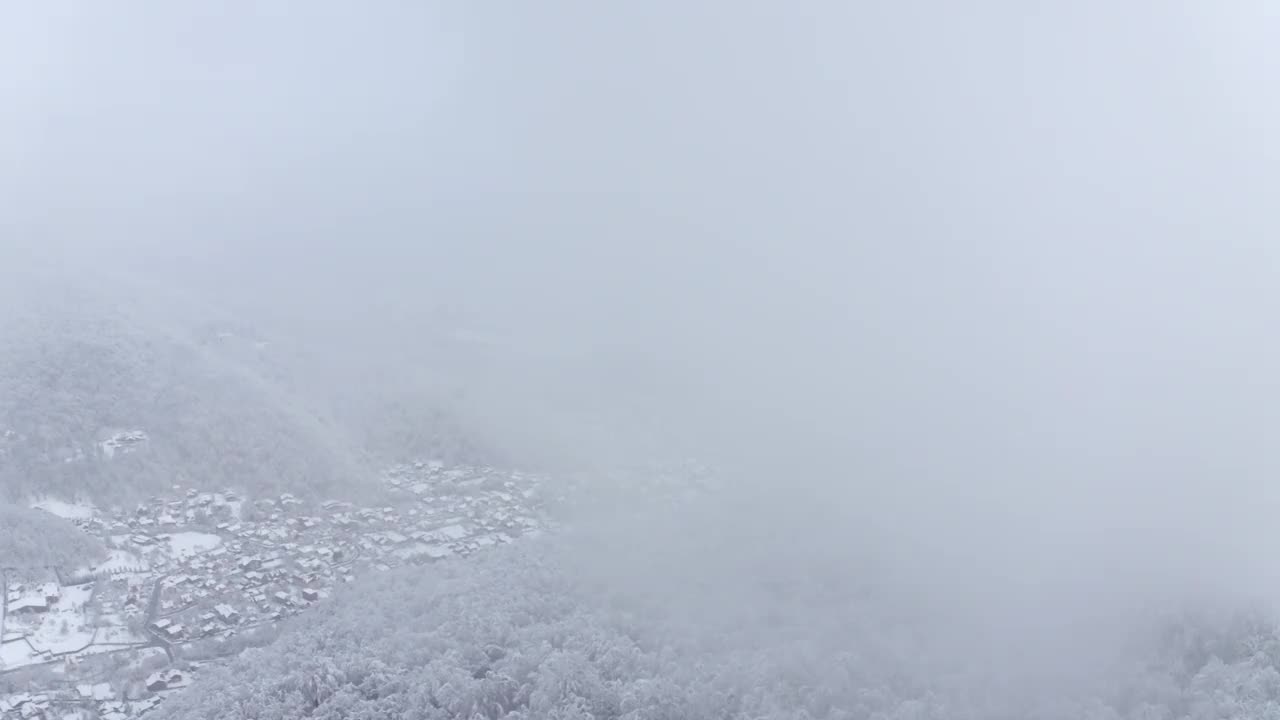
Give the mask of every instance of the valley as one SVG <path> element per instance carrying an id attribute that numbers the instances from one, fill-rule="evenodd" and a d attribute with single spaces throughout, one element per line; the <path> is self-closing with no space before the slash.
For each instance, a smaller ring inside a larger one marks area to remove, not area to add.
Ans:
<path id="1" fill-rule="evenodd" d="M 189 685 L 206 662 L 216 662 L 250 646 L 268 642 L 281 625 L 329 596 L 338 585 L 359 586 L 369 573 L 467 555 L 536 535 L 555 525 L 544 509 L 542 476 L 487 467 L 420 462 L 393 467 L 383 475 L 379 504 L 363 506 L 337 500 L 309 501 L 288 494 L 252 498 L 234 490 L 176 486 L 133 507 L 100 508 L 46 497 L 33 504 L 99 539 L 108 549 L 108 558 L 90 566 L 3 571 L 3 611 L 0 615 L 0 691 L 7 685 L 14 690 L 0 696 L 0 718 L 62 718 L 86 710 L 109 720 L 142 716 L 169 695 Z"/>

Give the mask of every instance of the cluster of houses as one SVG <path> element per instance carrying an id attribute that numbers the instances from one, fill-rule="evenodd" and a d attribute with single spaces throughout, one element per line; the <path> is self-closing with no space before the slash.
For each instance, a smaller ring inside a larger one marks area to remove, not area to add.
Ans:
<path id="1" fill-rule="evenodd" d="M 122 699 L 110 683 L 79 683 L 75 688 L 79 703 L 79 712 L 64 713 L 62 718 L 71 718 L 87 715 L 103 720 L 127 720 L 138 717 L 155 708 L 159 703 L 161 698 L 157 696 L 128 700 Z M 147 679 L 147 688 L 153 692 L 165 690 L 170 687 L 166 682 L 168 676 L 164 673 L 157 672 Z M 182 673 L 175 671 L 175 688 L 182 686 Z"/>
<path id="2" fill-rule="evenodd" d="M 22 720 L 125 720 L 141 717 L 159 705 L 163 696 L 158 694 L 127 700 L 108 682 L 86 682 L 68 686 L 64 684 L 49 692 L 22 692 L 0 697 L 0 718 Z M 152 694 L 181 689 L 187 683 L 182 672 L 173 669 L 154 673 L 146 679 L 146 687 Z"/>
<path id="3" fill-rule="evenodd" d="M 6 612 L 15 616 L 47 612 L 61 597 L 61 588 L 57 582 L 50 581 L 35 583 L 17 581 L 8 586 Z"/>
<path id="4" fill-rule="evenodd" d="M 46 718 L 52 706 L 52 700 L 48 694 L 23 692 L 13 694 L 6 697 L 0 697 L 0 718 L 24 718 Z"/>
<path id="5" fill-rule="evenodd" d="M 307 502 L 288 493 L 268 498 L 246 498 L 235 492 L 176 488 L 174 492 L 128 509 L 116 508 L 75 520 L 83 529 L 104 539 L 112 559 L 96 567 L 60 573 L 57 579 L 11 587 L 8 613 L 46 613 L 65 586 L 93 587 L 86 612 L 117 619 L 135 629 L 135 647 L 118 650 L 161 649 L 171 659 L 193 643 L 218 645 L 240 633 L 279 622 L 326 598 L 337 585 L 357 585 L 364 573 L 465 555 L 542 531 L 548 524 L 539 502 L 540 477 L 481 467 L 447 467 L 439 463 L 414 463 L 389 470 L 377 507 L 360 507 L 343 501 Z M 44 695 L 13 695 L 0 706 L 0 718 L 59 717 L 92 703 L 96 716 L 118 720 L 143 715 L 159 697 L 191 681 L 173 666 L 126 686 L 103 682 L 74 685 L 74 668 L 53 687 L 38 688 Z"/>
<path id="6" fill-rule="evenodd" d="M 148 441 L 148 435 L 142 430 L 132 430 L 116 434 L 99 444 L 103 452 L 107 457 L 112 457 L 118 453 L 127 453 L 132 452 Z"/>

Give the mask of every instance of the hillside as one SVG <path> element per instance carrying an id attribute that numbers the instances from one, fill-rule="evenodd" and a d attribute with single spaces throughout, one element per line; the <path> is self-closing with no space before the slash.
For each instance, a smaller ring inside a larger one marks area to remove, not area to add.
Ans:
<path id="1" fill-rule="evenodd" d="M 259 377 L 214 357 L 181 335 L 89 309 L 83 314 L 46 315 L 30 326 L 6 330 L 0 354 L 5 371 L 0 378 L 0 434 L 4 435 L 0 456 L 0 488 L 13 497 L 36 490 L 108 497 L 123 491 L 145 492 L 183 480 L 203 485 L 264 489 L 310 487 L 323 492 L 359 476 L 359 466 L 345 447 L 340 434 L 322 418 L 309 414 Z"/>
<path id="2" fill-rule="evenodd" d="M 679 594 L 606 581 L 603 575 L 583 571 L 572 553 L 552 539 L 498 550 L 483 557 L 388 573 L 317 608 L 304 624 L 292 624 L 273 645 L 245 653 L 225 667 L 202 671 L 200 682 L 165 703 L 155 717 L 224 720 L 259 717 L 326 719 L 372 717 L 439 718 L 618 718 L 627 720 L 705 718 L 977 719 L 1027 718 L 1070 719 L 1261 717 L 1275 711 L 1280 663 L 1275 625 L 1252 618 L 1180 618 L 1135 629 L 1132 654 L 1118 660 L 1108 651 L 1095 654 L 1095 667 L 1048 675 L 1040 686 L 1023 669 L 984 665 L 988 649 L 977 643 L 959 658 L 938 651 L 939 639 L 901 622 L 891 607 L 872 602 L 845 583 L 793 575 L 787 588 L 749 583 L 716 587 L 715 578 L 696 579 Z M 687 601 L 691 586 L 706 603 Z"/>
<path id="3" fill-rule="evenodd" d="M 25 570 L 46 567 L 77 568 L 104 557 L 106 551 L 99 542 L 67 521 L 44 512 L 19 506 L 0 503 L 0 568 Z"/>
<path id="4" fill-rule="evenodd" d="M 180 482 L 209 487 L 232 486 L 251 490 L 302 489 L 323 493 L 352 484 L 368 471 L 344 433 L 297 389 L 276 381 L 288 371 L 268 372 L 273 361 L 263 343 L 246 343 L 235 354 L 210 342 L 210 331 L 226 321 L 169 296 L 126 284 L 51 273 L 33 273 L 6 287 L 0 302 L 0 494 L 17 499 L 33 493 L 84 495 L 107 500 L 126 499 Z"/>
<path id="5" fill-rule="evenodd" d="M 84 494 L 107 500 L 149 493 L 176 483 L 267 492 L 286 490 L 312 495 L 359 493 L 357 480 L 393 464 L 418 459 L 542 468 L 634 454 L 635 424 L 606 418 L 624 404 L 614 393 L 608 406 L 580 368 L 554 370 L 555 363 L 516 347 L 464 341 L 429 323 L 335 316 L 327 323 L 275 306 L 267 293 L 231 301 L 218 296 L 202 297 L 159 282 L 129 276 L 53 267 L 24 272 L 0 267 L 0 495 L 18 499 L 32 492 Z"/>

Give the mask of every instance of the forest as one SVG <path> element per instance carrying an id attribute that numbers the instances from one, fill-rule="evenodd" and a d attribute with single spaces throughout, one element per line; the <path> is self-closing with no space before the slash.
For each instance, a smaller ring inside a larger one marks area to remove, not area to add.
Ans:
<path id="1" fill-rule="evenodd" d="M 309 345 L 283 333 L 268 343 L 249 323 L 192 305 L 184 296 L 145 288 L 113 275 L 109 280 L 59 271 L 48 275 L 6 276 L 5 298 L 29 294 L 0 309 L 0 496 L 20 502 L 37 493 L 83 496 L 106 504 L 134 501 L 178 483 L 267 494 L 289 491 L 311 497 L 348 497 L 362 493 L 391 462 L 428 456 L 457 460 L 489 459 L 495 455 L 478 442 L 443 398 L 384 367 L 333 367 Z M 121 452 L 109 452 L 104 444 L 119 433 L 142 432 L 147 439 Z"/>
<path id="2" fill-rule="evenodd" d="M 48 568 L 73 569 L 87 566 L 105 557 L 105 548 L 96 540 L 67 521 L 40 510 L 0 503 L 0 568 L 22 570 L 30 570 Z"/>
<path id="3" fill-rule="evenodd" d="M 1102 647 L 1085 678 L 1075 669 L 1037 680 L 996 664 L 984 668 L 980 646 L 968 659 L 939 653 L 937 638 L 922 637 L 894 619 L 892 608 L 856 589 L 796 576 L 784 593 L 764 582 L 703 589 L 706 605 L 682 601 L 674 590 L 641 592 L 583 568 L 582 558 L 565 545 L 548 539 L 461 562 L 395 571 L 342 594 L 284 632 L 273 645 L 245 652 L 163 706 L 157 718 L 369 720 L 395 718 L 683 720 L 689 718 L 900 720 L 1139 720 L 1280 718 L 1280 636 L 1274 623 L 1248 612 L 1196 612 L 1162 617 L 1134 630 L 1129 655 L 1112 657 Z"/>

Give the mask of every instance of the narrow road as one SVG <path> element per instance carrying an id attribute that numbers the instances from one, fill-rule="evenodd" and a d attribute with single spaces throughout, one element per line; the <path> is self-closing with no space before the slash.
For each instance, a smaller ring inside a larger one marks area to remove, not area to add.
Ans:
<path id="1" fill-rule="evenodd" d="M 156 579 L 148 605 L 144 623 L 144 630 L 151 639 L 147 646 L 160 647 L 166 654 L 170 662 L 174 661 L 170 643 L 152 630 L 151 625 L 155 620 L 163 587 L 163 583 L 173 573 L 165 573 Z"/>
<path id="2" fill-rule="evenodd" d="M 158 647 L 164 651 L 170 663 L 174 662 L 174 656 L 171 644 L 166 640 L 153 631 L 150 627 L 146 627 L 145 631 L 151 639 L 147 644 L 138 647 Z"/>
<path id="3" fill-rule="evenodd" d="M 154 621 L 160 598 L 164 582 L 172 573 L 166 573 L 157 578 L 152 591 L 149 601 L 145 618 L 145 624 L 149 626 Z"/>

